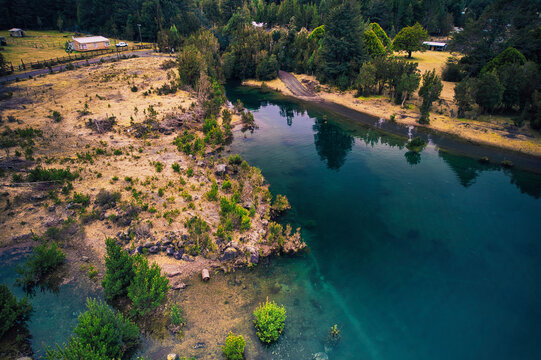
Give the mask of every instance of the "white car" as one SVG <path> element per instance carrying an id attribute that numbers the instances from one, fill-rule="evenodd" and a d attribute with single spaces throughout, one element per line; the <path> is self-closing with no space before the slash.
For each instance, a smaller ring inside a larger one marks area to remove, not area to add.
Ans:
<path id="1" fill-rule="evenodd" d="M 120 42 L 116 44 L 116 47 L 127 47 L 128 45 L 128 44 L 124 42 Z"/>

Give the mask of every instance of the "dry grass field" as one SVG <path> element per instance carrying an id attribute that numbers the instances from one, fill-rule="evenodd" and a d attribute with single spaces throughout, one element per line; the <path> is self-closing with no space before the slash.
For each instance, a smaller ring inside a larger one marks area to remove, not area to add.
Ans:
<path id="1" fill-rule="evenodd" d="M 21 60 L 26 64 L 32 62 L 46 60 L 54 58 L 67 56 L 64 48 L 66 41 L 70 40 L 74 33 L 70 32 L 60 32 L 52 30 L 44 31 L 38 31 L 30 30 L 26 31 L 26 37 L 20 38 L 12 38 L 7 30 L 0 31 L 0 36 L 4 36 L 8 43 L 2 52 L 6 60 L 14 65 L 21 65 Z M 121 41 L 127 42 L 130 47 L 134 45 L 134 42 L 110 38 L 112 46 Z"/>

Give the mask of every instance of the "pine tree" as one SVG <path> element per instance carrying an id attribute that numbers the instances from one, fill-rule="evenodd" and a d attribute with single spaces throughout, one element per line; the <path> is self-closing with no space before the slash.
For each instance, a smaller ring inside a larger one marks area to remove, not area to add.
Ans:
<path id="1" fill-rule="evenodd" d="M 134 262 L 135 276 L 128 289 L 128 296 L 132 302 L 131 313 L 135 316 L 144 316 L 161 305 L 166 301 L 166 295 L 169 288 L 169 282 L 167 278 L 161 274 L 161 268 L 154 262 L 150 267 L 147 259 L 141 256 L 137 256 Z"/>
<path id="2" fill-rule="evenodd" d="M 106 270 L 104 278 L 102 282 L 106 299 L 110 302 L 120 297 L 126 296 L 128 292 L 128 288 L 134 277 L 133 261 L 129 254 L 118 245 L 114 239 L 106 238 L 106 251 L 107 253 L 105 258 Z"/>

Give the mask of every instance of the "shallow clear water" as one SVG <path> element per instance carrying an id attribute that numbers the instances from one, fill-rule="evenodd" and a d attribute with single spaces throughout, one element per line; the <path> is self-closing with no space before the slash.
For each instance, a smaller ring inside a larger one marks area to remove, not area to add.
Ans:
<path id="1" fill-rule="evenodd" d="M 504 170 L 479 163 L 473 159 L 449 154 L 430 145 L 417 157 L 410 155 L 404 147 L 406 139 L 381 133 L 311 106 L 242 87 L 229 87 L 227 93 L 231 102 L 239 98 L 253 112 L 259 128 L 252 134 L 237 134 L 231 150 L 242 155 L 250 164 L 260 167 L 273 192 L 287 195 L 293 208 L 285 220 L 303 227 L 303 235 L 312 250 L 307 258 L 279 261 L 269 269 L 259 270 L 261 276 L 274 276 L 279 273 L 290 281 L 288 293 L 276 296 L 289 307 L 288 325 L 284 339 L 268 351 L 276 358 L 311 358 L 311 354 L 323 350 L 321 339 L 334 322 L 342 327 L 342 342 L 328 357 L 337 359 L 539 359 L 541 335 L 541 237 L 538 232 L 541 216 L 541 176 L 527 172 Z"/>
<path id="2" fill-rule="evenodd" d="M 79 313 L 85 311 L 86 297 L 96 297 L 97 293 L 86 286 L 84 281 L 77 282 L 68 277 L 56 292 L 36 290 L 35 294 L 29 298 L 34 310 L 29 323 L 29 330 L 32 337 L 31 342 L 34 353 L 33 358 L 37 359 L 45 356 L 45 349 L 68 341 L 73 329 L 76 324 Z M 0 254 L 0 283 L 6 284 L 19 299 L 26 295 L 20 287 L 15 286 L 15 281 L 17 277 L 16 269 L 17 265 L 23 264 L 28 253 L 18 250 L 12 251 L 5 251 Z"/>

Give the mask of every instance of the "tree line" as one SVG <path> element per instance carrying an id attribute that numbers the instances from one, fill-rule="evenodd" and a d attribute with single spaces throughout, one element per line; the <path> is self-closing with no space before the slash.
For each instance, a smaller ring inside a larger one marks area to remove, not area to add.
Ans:
<path id="1" fill-rule="evenodd" d="M 293 26 L 297 31 L 302 28 L 313 29 L 323 24 L 326 16 L 338 4 L 333 0 L 146 0 L 1 0 L 0 28 L 7 29 L 13 27 L 29 29 L 55 29 L 94 33 L 133 40 L 139 37 L 137 24 L 141 24 L 141 34 L 144 41 L 155 41 L 159 30 L 170 29 L 173 25 L 181 35 L 189 35 L 203 26 L 208 29 L 214 26 L 224 26 L 238 9 L 247 9 L 255 22 L 263 22 L 270 26 Z M 363 14 L 365 18 L 378 23 L 393 37 L 402 28 L 419 22 L 431 35 L 447 35 L 452 29 L 453 25 L 462 26 L 469 20 L 476 20 L 486 6 L 497 0 L 354 0 L 355 4 Z"/>

